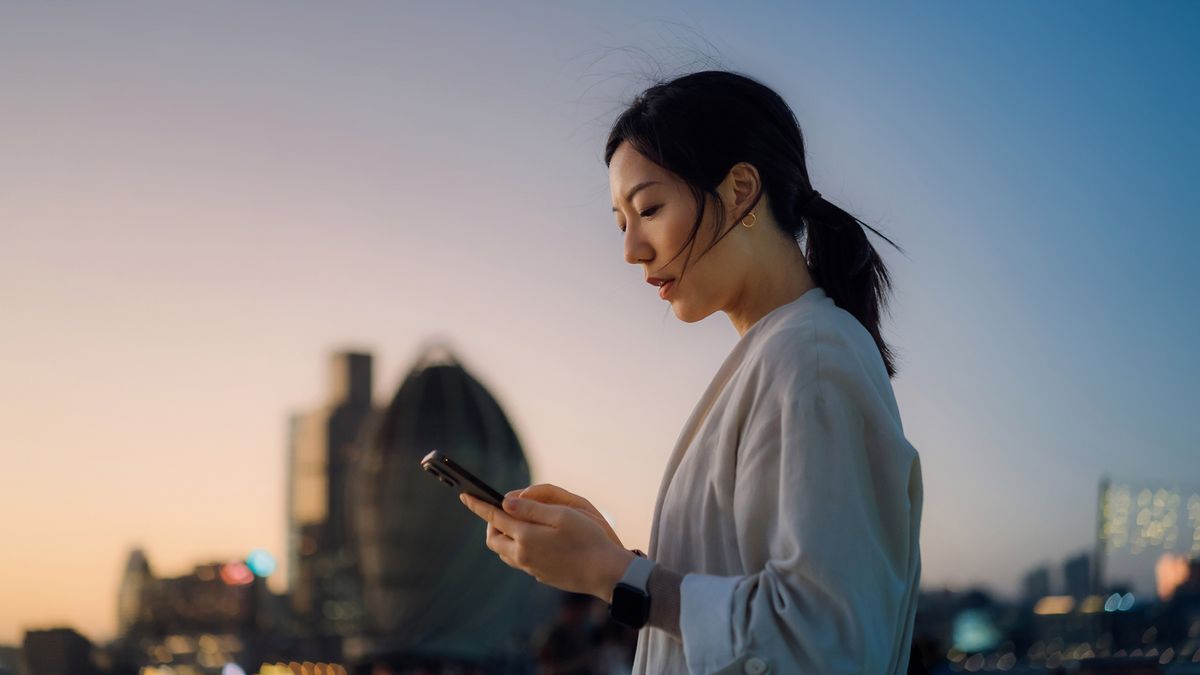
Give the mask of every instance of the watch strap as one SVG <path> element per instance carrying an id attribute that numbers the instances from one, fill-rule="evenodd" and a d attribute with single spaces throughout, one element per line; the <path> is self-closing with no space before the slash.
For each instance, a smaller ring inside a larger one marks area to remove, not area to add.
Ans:
<path id="1" fill-rule="evenodd" d="M 648 593 L 648 581 L 651 573 L 656 563 L 648 558 L 639 556 L 635 556 L 626 569 L 624 574 L 618 583 L 623 583 L 634 587 Z"/>

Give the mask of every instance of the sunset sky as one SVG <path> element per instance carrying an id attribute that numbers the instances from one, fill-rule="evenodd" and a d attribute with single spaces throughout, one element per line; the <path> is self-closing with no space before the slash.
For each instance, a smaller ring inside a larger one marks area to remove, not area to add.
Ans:
<path id="1" fill-rule="evenodd" d="M 1200 452 L 1197 256 L 1200 236 L 1193 200 L 1200 171 L 1199 3 L 1186 3 L 645 3 L 6 3 L 0 6 L 0 336 L 0 644 L 20 642 L 25 630 L 69 624 L 97 642 L 115 636 L 116 590 L 130 547 L 144 546 L 155 574 L 184 575 L 197 563 L 244 555 L 257 546 L 284 557 L 284 458 L 287 415 L 325 398 L 329 352 L 349 347 L 375 354 L 377 397 L 389 398 L 425 340 L 443 336 L 505 408 L 527 450 L 535 478 L 580 493 L 611 514 L 627 546 L 645 548 L 661 474 L 678 432 L 738 335 L 723 313 L 685 324 L 624 259 L 602 154 L 608 125 L 650 77 L 713 67 L 742 71 L 775 88 L 792 106 L 805 132 L 814 187 L 899 243 L 906 256 L 871 235 L 896 283 L 883 335 L 898 351 L 900 372 L 893 382 L 907 436 L 921 454 L 924 474 L 923 586 L 982 584 L 1008 595 L 1032 564 L 1054 563 L 1091 545 L 1098 480 L 1104 472 L 1167 481 L 1196 474 Z"/>

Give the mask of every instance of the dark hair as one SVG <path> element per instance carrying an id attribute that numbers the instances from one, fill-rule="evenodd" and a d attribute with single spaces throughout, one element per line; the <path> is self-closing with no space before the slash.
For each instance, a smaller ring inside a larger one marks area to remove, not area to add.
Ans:
<path id="1" fill-rule="evenodd" d="M 837 305 L 855 316 L 875 340 L 890 379 L 896 372 L 893 350 L 882 339 L 879 328 L 881 310 L 892 284 L 884 263 L 866 237 L 864 225 L 903 253 L 899 246 L 851 214 L 820 196 L 806 204 L 814 196 L 806 165 L 803 137 L 794 112 L 774 90 L 750 77 L 729 71 L 709 70 L 687 74 L 646 88 L 614 122 L 605 148 L 606 166 L 621 143 L 628 140 L 633 149 L 686 182 L 696 199 L 699 211 L 687 243 L 671 260 L 693 244 L 703 218 L 706 194 L 719 206 L 724 204 L 716 188 L 736 163 L 744 161 L 756 167 L 778 225 L 798 241 L 806 231 L 805 256 L 816 285 L 821 287 Z M 717 209 L 717 233 L 723 229 L 724 208 Z M 701 257 L 733 228 L 717 235 Z"/>

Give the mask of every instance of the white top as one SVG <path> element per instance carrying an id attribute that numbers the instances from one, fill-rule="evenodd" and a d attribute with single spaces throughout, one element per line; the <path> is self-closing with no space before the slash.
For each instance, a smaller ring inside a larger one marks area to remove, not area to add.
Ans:
<path id="1" fill-rule="evenodd" d="M 853 315 L 837 306 L 819 286 L 766 314 L 739 339 L 692 412 L 667 463 L 657 499 L 647 556 L 684 576 L 680 590 L 680 628 L 684 641 L 650 625 L 639 631 L 633 675 L 682 673 L 903 674 L 907 672 L 920 576 L 919 536 L 923 491 L 919 454 L 905 437 L 891 384 L 875 341 Z"/>

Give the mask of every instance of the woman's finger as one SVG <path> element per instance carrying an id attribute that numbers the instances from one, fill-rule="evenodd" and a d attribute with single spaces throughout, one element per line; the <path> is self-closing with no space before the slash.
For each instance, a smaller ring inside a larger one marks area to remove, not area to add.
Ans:
<path id="1" fill-rule="evenodd" d="M 509 536 L 492 525 L 488 523 L 487 528 L 487 535 L 489 538 L 494 537 L 503 537 L 509 541 L 514 541 L 512 537 Z"/>
<path id="2" fill-rule="evenodd" d="M 489 527 L 486 543 L 487 548 L 493 551 L 506 564 L 517 569 L 521 569 L 515 562 L 515 557 L 516 541 L 502 532 L 493 527 Z"/>
<path id="3" fill-rule="evenodd" d="M 529 524 L 475 497 L 462 493 L 460 499 L 472 512 L 510 537 L 519 536 L 523 529 Z"/>

